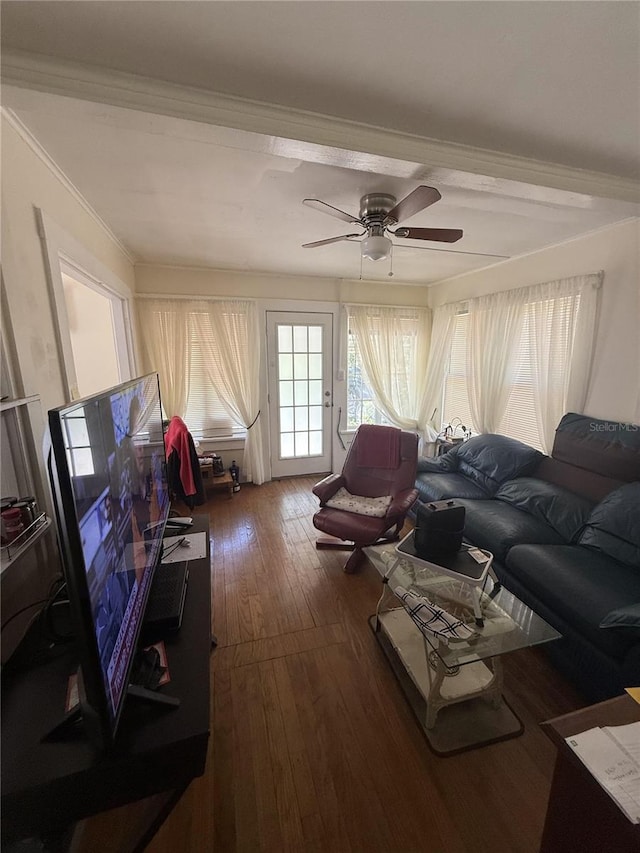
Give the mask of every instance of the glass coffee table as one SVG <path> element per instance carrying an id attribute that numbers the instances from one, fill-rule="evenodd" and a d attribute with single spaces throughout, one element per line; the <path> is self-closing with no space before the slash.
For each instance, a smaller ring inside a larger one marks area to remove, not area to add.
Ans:
<path id="1" fill-rule="evenodd" d="M 523 732 L 523 725 L 502 695 L 503 678 L 500 658 L 503 654 L 556 639 L 562 636 L 513 594 L 497 583 L 488 575 L 479 596 L 483 624 L 477 624 L 478 592 L 469 583 L 425 566 L 397 552 L 395 544 L 365 547 L 364 553 L 382 577 L 383 589 L 376 611 L 369 622 L 394 671 L 433 750 L 441 756 L 516 736 Z M 396 596 L 404 590 L 417 594 L 466 624 L 474 632 L 466 639 L 445 639 L 418 627 Z"/>

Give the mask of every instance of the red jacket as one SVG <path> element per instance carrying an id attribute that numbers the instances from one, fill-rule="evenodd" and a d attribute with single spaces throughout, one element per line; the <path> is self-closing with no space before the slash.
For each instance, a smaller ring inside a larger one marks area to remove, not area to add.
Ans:
<path id="1" fill-rule="evenodd" d="M 185 496 L 195 495 L 197 491 L 191 461 L 190 444 L 193 440 L 186 425 L 179 416 L 173 416 L 164 437 L 166 454 L 168 458 L 172 451 L 176 451 L 180 464 L 179 468 L 181 481 Z"/>

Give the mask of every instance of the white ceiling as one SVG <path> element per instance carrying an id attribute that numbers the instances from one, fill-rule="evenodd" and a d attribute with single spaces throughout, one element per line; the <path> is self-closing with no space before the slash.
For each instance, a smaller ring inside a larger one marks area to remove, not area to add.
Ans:
<path id="1" fill-rule="evenodd" d="M 2 47 L 17 48 L 417 134 L 635 179 L 640 172 L 640 68 L 639 3 L 559 2 L 223 2 L 2 2 Z M 357 279 L 361 272 L 358 246 L 347 242 L 305 251 L 300 244 L 349 232 L 351 226 L 301 205 L 302 198 L 312 196 L 357 215 L 360 196 L 370 191 L 390 192 L 400 199 L 420 184 L 437 185 L 443 200 L 405 222 L 412 226 L 463 228 L 464 238 L 452 246 L 404 241 L 393 253 L 394 280 L 425 284 L 547 246 L 639 213 L 631 203 L 504 180 L 478 178 L 471 173 L 313 145 L 5 85 L 3 100 L 139 261 Z M 364 262 L 363 277 L 385 279 L 389 262 Z"/>

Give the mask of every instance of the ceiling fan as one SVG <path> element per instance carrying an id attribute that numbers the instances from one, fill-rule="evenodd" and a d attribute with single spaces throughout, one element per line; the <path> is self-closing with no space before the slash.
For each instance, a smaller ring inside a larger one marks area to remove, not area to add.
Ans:
<path id="1" fill-rule="evenodd" d="M 303 248 L 313 248 L 355 238 L 366 237 L 361 242 L 362 256 L 375 261 L 389 257 L 393 244 L 387 233 L 397 238 L 452 243 L 463 237 L 463 231 L 459 229 L 433 228 L 419 228 L 395 227 L 399 222 L 410 217 L 438 201 L 442 196 L 436 188 L 425 186 L 419 186 L 398 203 L 393 195 L 380 193 L 370 193 L 361 197 L 358 217 L 352 215 L 318 199 L 310 198 L 303 199 L 303 204 L 347 222 L 358 225 L 363 231 L 303 244 Z"/>

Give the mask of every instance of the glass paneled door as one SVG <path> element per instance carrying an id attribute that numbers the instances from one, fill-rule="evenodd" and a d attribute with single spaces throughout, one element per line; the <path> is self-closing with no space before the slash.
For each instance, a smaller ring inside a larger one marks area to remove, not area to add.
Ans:
<path id="1" fill-rule="evenodd" d="M 332 375 L 332 314 L 321 313 L 267 312 L 267 320 L 271 449 L 271 469 L 273 477 L 321 473 L 331 471 Z"/>

